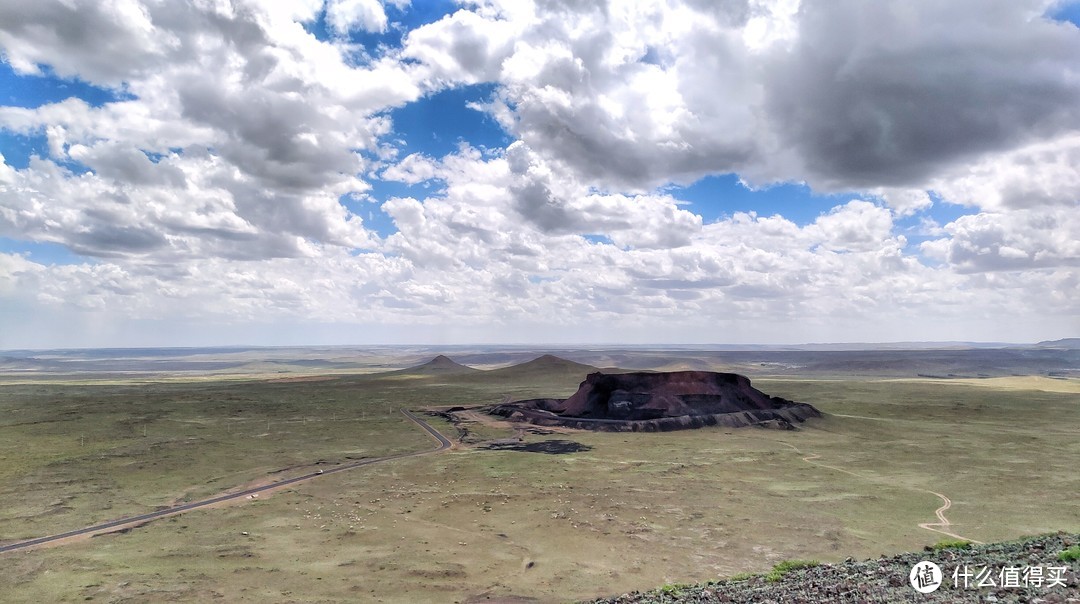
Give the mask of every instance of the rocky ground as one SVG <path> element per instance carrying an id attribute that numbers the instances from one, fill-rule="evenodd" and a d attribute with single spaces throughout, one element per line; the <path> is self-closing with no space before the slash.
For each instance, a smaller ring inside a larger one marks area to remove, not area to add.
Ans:
<path id="1" fill-rule="evenodd" d="M 866 561 L 848 560 L 842 563 L 818 565 L 697 585 L 669 585 L 654 591 L 633 593 L 597 600 L 593 604 L 776 603 L 848 602 L 853 603 L 929 602 L 1080 603 L 1080 534 L 1059 533 L 1011 542 L 956 547 L 906 554 Z M 935 562 L 942 571 L 941 586 L 929 594 L 917 592 L 908 579 L 912 568 L 922 561 Z"/>

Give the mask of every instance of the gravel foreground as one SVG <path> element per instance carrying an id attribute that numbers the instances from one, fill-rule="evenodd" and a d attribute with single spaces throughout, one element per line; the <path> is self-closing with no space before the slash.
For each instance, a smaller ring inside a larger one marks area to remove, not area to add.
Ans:
<path id="1" fill-rule="evenodd" d="M 858 562 L 851 559 L 841 563 L 819 565 L 791 570 L 770 581 L 766 574 L 694 585 L 671 585 L 649 592 L 635 592 L 615 597 L 595 600 L 593 604 L 783 603 L 788 604 L 831 602 L 846 603 L 947 602 L 1045 603 L 1049 604 L 1080 603 L 1080 561 L 1058 559 L 1062 552 L 1080 546 L 1080 534 L 1057 533 L 1014 541 L 911 553 Z M 920 593 L 913 587 L 909 577 L 913 567 L 923 561 L 933 562 L 941 568 L 940 586 L 932 593 Z M 994 585 L 979 586 L 980 580 L 984 584 L 991 580 Z"/>

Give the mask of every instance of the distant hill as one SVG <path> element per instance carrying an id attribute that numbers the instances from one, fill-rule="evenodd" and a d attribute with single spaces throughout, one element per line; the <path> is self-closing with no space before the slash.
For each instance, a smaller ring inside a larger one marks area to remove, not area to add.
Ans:
<path id="1" fill-rule="evenodd" d="M 860 342 L 838 343 L 811 343 L 789 346 L 761 347 L 761 350 L 778 350 L 819 351 L 888 351 L 943 350 L 964 350 L 987 349 L 1014 348 L 1027 346 L 1023 344 L 1000 342 L 946 341 L 908 341 L 904 342 Z"/>
<path id="2" fill-rule="evenodd" d="M 456 362 L 444 355 L 439 355 L 431 360 L 421 365 L 399 371 L 394 373 L 400 374 L 421 375 L 452 375 L 478 373 L 482 371 Z"/>
<path id="3" fill-rule="evenodd" d="M 596 367 L 568 360 L 548 354 L 520 364 L 487 371 L 487 375 L 494 377 L 507 378 L 518 378 L 538 376 L 579 376 L 582 381 L 588 374 L 598 371 Z"/>
<path id="4" fill-rule="evenodd" d="M 1065 338 L 1051 341 L 1043 341 L 1036 344 L 1033 346 L 1040 348 L 1052 348 L 1076 350 L 1080 348 L 1080 338 Z"/>

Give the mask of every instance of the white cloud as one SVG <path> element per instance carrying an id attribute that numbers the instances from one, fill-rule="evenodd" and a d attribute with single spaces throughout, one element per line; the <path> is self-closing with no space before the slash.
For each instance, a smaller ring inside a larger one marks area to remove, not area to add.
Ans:
<path id="1" fill-rule="evenodd" d="M 0 4 L 0 45 L 4 50 L 5 59 L 20 73 L 40 74 L 39 65 L 49 65 L 61 76 L 86 78 L 92 81 L 115 85 L 119 85 L 133 74 L 159 64 L 176 40 L 170 35 L 157 35 L 147 8 L 136 0 L 115 0 L 103 2 L 44 2 L 32 0 L 19 0 Z"/>
<path id="2" fill-rule="evenodd" d="M 919 189 L 889 188 L 883 187 L 869 190 L 871 193 L 880 198 L 892 209 L 902 215 L 910 215 L 929 208 L 933 205 L 932 198 L 926 190 Z"/>
<path id="3" fill-rule="evenodd" d="M 18 293 L 20 285 L 35 273 L 46 270 L 44 266 L 31 262 L 21 255 L 15 254 L 0 253 L 0 295 L 10 296 Z"/>
<path id="4" fill-rule="evenodd" d="M 326 7 L 326 19 L 329 25 L 339 34 L 344 34 L 355 29 L 371 32 L 385 32 L 388 25 L 388 19 L 382 4 L 379 0 L 328 0 Z"/>
<path id="5" fill-rule="evenodd" d="M 435 82 L 460 83 L 471 83 L 494 80 L 498 77 L 501 64 L 510 53 L 522 28 L 522 23 L 501 18 L 485 18 L 470 10 L 460 10 L 434 23 L 417 28 L 407 35 L 402 53 L 403 58 L 419 61 L 426 69 L 428 77 Z"/>
<path id="6" fill-rule="evenodd" d="M 817 339 L 835 329 L 833 339 L 972 339 L 1015 315 L 1038 317 L 1048 326 L 1073 316 L 1080 261 L 1080 170 L 1079 29 L 1038 18 L 1043 3 L 840 2 L 820 4 L 789 1 L 559 3 L 475 2 L 406 34 L 402 49 L 381 49 L 374 58 L 346 42 L 348 31 L 384 32 L 391 28 L 385 3 L 367 1 L 139 3 L 121 0 L 100 3 L 16 2 L 0 6 L 0 49 L 21 74 L 47 65 L 58 74 L 115 89 L 122 99 L 96 107 L 74 98 L 33 108 L 0 107 L 0 129 L 46 139 L 47 154 L 20 170 L 0 162 L 0 238 L 60 244 L 92 261 L 51 267 L 22 255 L 0 254 L 0 301 L 27 316 L 48 313 L 215 324 L 325 321 L 368 326 L 439 326 L 478 340 L 511 333 L 521 336 L 705 341 Z M 516 141 L 503 150 L 469 146 L 441 158 L 397 145 L 388 111 L 446 87 L 494 83 L 494 99 L 481 104 Z M 711 223 L 661 187 L 731 171 L 750 183 L 804 182 L 816 190 L 853 190 L 848 199 L 808 224 L 744 211 Z M 398 231 L 383 239 L 370 230 L 341 198 L 380 205 Z M 375 198 L 366 177 L 412 185 L 440 181 L 420 198 Z M 943 225 L 931 218 L 937 198 L 975 212 Z M 896 223 L 912 216 L 931 239 L 912 249 Z M 322 42 L 305 29 L 324 9 L 336 39 Z"/>
<path id="7" fill-rule="evenodd" d="M 956 168 L 932 185 L 936 192 L 950 202 L 996 211 L 1053 206 L 1060 208 L 1077 207 L 1080 199 L 1080 133 L 1072 132 L 1023 146 L 1006 152 L 984 156 L 978 161 Z"/>
<path id="8" fill-rule="evenodd" d="M 818 218 L 810 229 L 819 234 L 823 245 L 834 251 L 862 251 L 879 249 L 883 242 L 892 240 L 893 223 L 891 212 L 866 201 L 854 200 L 843 206 L 835 207 L 829 213 Z M 898 246 L 903 247 L 905 242 L 900 241 Z"/>
<path id="9" fill-rule="evenodd" d="M 796 17 L 800 4 L 800 0 L 751 0 L 750 5 L 751 14 L 743 30 L 743 41 L 753 51 L 760 52 L 766 50 L 773 45 L 793 42 L 797 35 L 798 25 Z"/>
<path id="10" fill-rule="evenodd" d="M 220 157 L 204 153 L 171 154 L 151 163 L 140 151 L 103 142 L 93 147 L 72 146 L 72 153 L 100 172 L 75 175 L 50 160 L 35 159 L 27 169 L 14 171 L 11 180 L 0 185 L 0 236 L 60 243 L 83 255 L 102 257 L 126 256 L 167 259 L 182 257 L 225 257 L 250 259 L 311 254 L 307 240 L 329 246 L 371 248 L 377 244 L 359 220 L 338 203 L 336 194 L 316 191 L 307 193 L 272 192 L 245 178 Z"/>
<path id="11" fill-rule="evenodd" d="M 1080 217 L 1073 207 L 1034 210 L 1017 210 L 1006 213 L 982 213 L 964 216 L 943 227 L 950 237 L 924 242 L 921 247 L 924 253 L 939 260 L 947 262 L 961 272 L 1012 270 L 1027 270 L 1039 268 L 1075 268 L 1080 266 Z"/>
<path id="12" fill-rule="evenodd" d="M 427 181 L 437 177 L 439 173 L 437 164 L 434 160 L 420 153 L 414 153 L 407 156 L 395 164 L 388 167 L 381 172 L 380 177 L 384 180 L 400 182 L 412 185 Z"/>
<path id="13" fill-rule="evenodd" d="M 500 97 L 487 108 L 506 128 L 550 161 L 612 190 L 646 189 L 670 181 L 689 182 L 706 173 L 738 172 L 754 182 L 800 181 L 829 190 L 887 188 L 908 211 L 927 206 L 925 197 L 902 190 L 926 191 L 932 179 L 981 156 L 991 156 L 1054 134 L 1080 131 L 1080 88 L 1074 56 L 1080 53 L 1080 30 L 1039 17 L 1045 2 L 948 3 L 907 2 L 800 4 L 796 2 L 667 3 L 547 4 L 538 9 L 525 2 L 512 11 L 503 3 L 460 12 L 410 34 L 404 53 L 443 78 L 457 82 L 498 81 Z"/>
<path id="14" fill-rule="evenodd" d="M 846 1 L 804 4 L 800 10 L 797 42 L 787 51 L 771 54 L 763 69 L 768 98 L 763 108 L 782 146 L 791 148 L 793 165 L 774 167 L 798 171 L 815 187 L 843 188 L 925 186 L 930 179 L 986 154 L 995 154 L 1044 138 L 1080 129 L 1080 83 L 1074 58 L 1080 51 L 1080 29 L 1039 17 L 1048 5 L 1040 0 L 1013 2 L 936 2 L 929 0 L 866 3 Z"/>
<path id="15" fill-rule="evenodd" d="M 27 135 L 46 134 L 50 155 L 17 172 L 5 166 L 0 193 L 0 231 L 10 237 L 62 243 L 80 254 L 101 257 L 129 256 L 142 258 L 217 257 L 252 259 L 318 254 L 321 246 L 372 249 L 378 241 L 337 199 L 343 195 L 362 195 L 370 187 L 360 176 L 369 166 L 361 151 L 378 151 L 390 121 L 377 112 L 417 97 L 421 88 L 409 67 L 389 60 L 359 67 L 350 66 L 339 47 L 315 40 L 294 18 L 313 20 L 320 6 L 252 3 L 151 4 L 113 3 L 79 7 L 45 2 L 0 24 L 0 43 L 13 64 L 21 60 L 50 64 L 59 73 L 123 89 L 134 97 L 93 108 L 76 97 L 34 108 L 0 107 L 0 128 Z M 100 34 L 116 46 L 114 55 L 94 45 Z M 93 172 L 68 171 L 69 161 L 76 161 Z M 44 29 L 56 34 L 56 45 L 37 34 Z"/>

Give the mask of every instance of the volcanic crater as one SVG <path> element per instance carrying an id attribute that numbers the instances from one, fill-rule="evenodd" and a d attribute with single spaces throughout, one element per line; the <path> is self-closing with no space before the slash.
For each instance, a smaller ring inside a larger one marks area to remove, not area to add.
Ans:
<path id="1" fill-rule="evenodd" d="M 500 404 L 488 408 L 489 413 L 509 419 L 545 426 L 558 426 L 599 431 L 669 431 L 715 425 L 730 427 L 758 426 L 794 430 L 795 425 L 813 417 L 820 417 L 821 413 L 811 405 L 768 395 L 754 388 L 748 378 L 739 374 L 702 371 L 675 371 L 671 372 L 590 373 L 580 385 L 578 391 L 568 399 L 531 399 Z"/>

